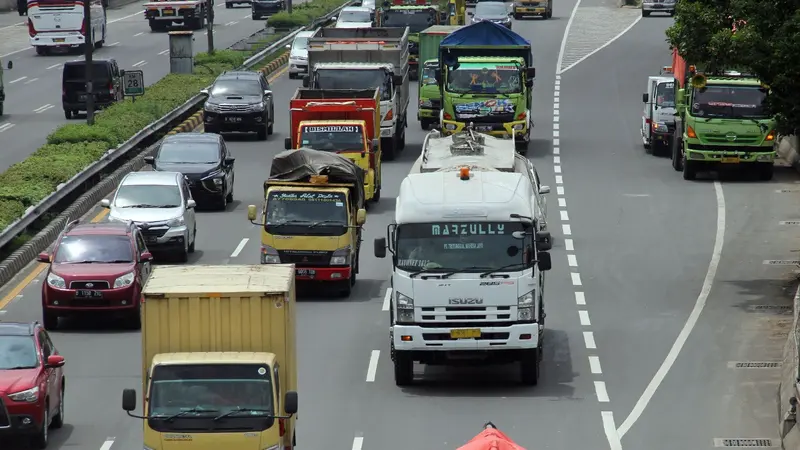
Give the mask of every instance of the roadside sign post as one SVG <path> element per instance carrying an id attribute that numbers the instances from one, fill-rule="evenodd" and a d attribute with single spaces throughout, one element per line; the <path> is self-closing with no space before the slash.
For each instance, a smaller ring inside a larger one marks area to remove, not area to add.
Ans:
<path id="1" fill-rule="evenodd" d="M 123 74 L 123 94 L 127 97 L 132 97 L 132 101 L 135 101 L 135 98 L 144 94 L 145 90 L 143 78 L 143 71 L 139 70 L 126 70 Z"/>

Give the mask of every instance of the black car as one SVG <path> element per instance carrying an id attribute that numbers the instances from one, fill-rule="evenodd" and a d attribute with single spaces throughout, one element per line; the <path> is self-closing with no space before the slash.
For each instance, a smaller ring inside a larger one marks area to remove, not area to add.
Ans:
<path id="1" fill-rule="evenodd" d="M 476 4 L 474 12 L 468 12 L 468 15 L 471 16 L 471 23 L 476 23 L 482 21 L 490 21 L 510 29 L 512 28 L 512 13 L 506 5 L 502 2 L 491 1 L 491 2 L 484 1 Z"/>
<path id="2" fill-rule="evenodd" d="M 233 202 L 234 184 L 234 159 L 230 153 L 223 138 L 219 134 L 205 133 L 180 133 L 166 136 L 161 142 L 155 156 L 145 157 L 145 162 L 153 166 L 154 170 L 159 171 L 180 172 L 187 178 L 192 197 L 198 204 L 212 204 L 224 210 L 229 202 Z"/>
<path id="3" fill-rule="evenodd" d="M 251 4 L 252 12 L 252 20 L 258 20 L 266 16 L 272 15 L 285 9 L 285 0 L 252 0 Z"/>
<path id="4" fill-rule="evenodd" d="M 274 115 L 273 95 L 266 77 L 261 72 L 249 71 L 234 71 L 221 74 L 210 88 L 200 91 L 209 96 L 204 106 L 204 128 L 207 133 L 236 132 L 256 132 L 259 140 L 266 140 L 268 135 L 273 135 Z"/>
<path id="5" fill-rule="evenodd" d="M 123 91 L 122 72 L 113 58 L 106 60 L 93 60 L 92 71 L 94 106 L 99 109 L 110 106 L 124 98 Z M 86 111 L 87 90 L 86 85 L 86 61 L 71 61 L 64 63 L 62 73 L 62 104 L 66 119 L 70 119 L 80 111 Z"/>

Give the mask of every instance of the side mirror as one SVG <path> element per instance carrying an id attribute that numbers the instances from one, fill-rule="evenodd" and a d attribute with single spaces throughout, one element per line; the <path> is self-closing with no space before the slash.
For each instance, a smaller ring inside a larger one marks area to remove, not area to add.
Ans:
<path id="1" fill-rule="evenodd" d="M 40 252 L 37 257 L 37 261 L 45 263 L 51 263 L 51 257 L 49 253 L 47 252 Z"/>
<path id="2" fill-rule="evenodd" d="M 338 16 L 336 15 L 333 16 L 329 19 L 332 21 L 336 21 L 338 20 Z"/>
<path id="3" fill-rule="evenodd" d="M 387 253 L 386 251 L 387 247 L 386 237 L 382 237 L 380 238 L 374 238 L 374 256 L 377 258 L 385 258 Z"/>
<path id="4" fill-rule="evenodd" d="M 393 76 L 392 80 L 394 85 L 397 86 L 402 85 L 404 81 L 404 77 L 401 75 L 393 75 Z"/>
<path id="5" fill-rule="evenodd" d="M 196 201 L 192 199 L 190 199 L 187 201 L 186 208 L 189 209 L 194 209 L 196 206 Z"/>
<path id="6" fill-rule="evenodd" d="M 285 395 L 284 402 L 284 410 L 286 414 L 292 415 L 297 413 L 298 409 L 298 396 L 297 392 L 293 391 L 287 391 Z"/>
<path id="7" fill-rule="evenodd" d="M 551 192 L 550 187 L 546 185 L 541 185 L 538 192 L 541 195 L 545 195 L 550 193 Z"/>
<path id="8" fill-rule="evenodd" d="M 536 231 L 536 246 L 539 251 L 546 251 L 552 249 L 552 241 L 550 233 L 546 231 Z"/>
<path id="9" fill-rule="evenodd" d="M 11 61 L 9 61 L 7 65 L 7 67 L 10 71 L 13 67 L 13 62 Z"/>
<path id="10" fill-rule="evenodd" d="M 536 69 L 532 67 L 530 68 L 528 68 L 526 72 L 526 75 L 528 79 L 532 79 L 536 77 Z"/>
<path id="11" fill-rule="evenodd" d="M 104 199 L 100 201 L 100 206 L 104 208 L 110 208 L 110 200 L 108 199 Z"/>
<path id="12" fill-rule="evenodd" d="M 145 262 L 150 262 L 154 259 L 152 253 L 148 251 L 145 251 L 141 253 L 140 257 L 140 261 Z"/>
<path id="13" fill-rule="evenodd" d="M 291 44 L 288 44 L 286 45 L 285 46 L 286 49 L 291 49 Z"/>
<path id="14" fill-rule="evenodd" d="M 372 143 L 371 141 L 373 151 L 377 151 L 379 149 L 380 145 L 380 140 L 378 139 L 372 139 Z"/>
<path id="15" fill-rule="evenodd" d="M 642 99 L 643 103 L 648 103 L 649 98 L 649 94 L 647 93 L 643 93 L 642 95 Z"/>
<path id="16" fill-rule="evenodd" d="M 63 367 L 65 364 L 65 359 L 63 356 L 59 355 L 50 355 L 47 359 L 46 363 L 46 367 L 49 368 L 56 368 Z"/>
<path id="17" fill-rule="evenodd" d="M 124 411 L 131 412 L 136 409 L 137 397 L 136 390 L 132 389 L 124 389 L 122 395 L 122 408 Z"/>
<path id="18" fill-rule="evenodd" d="M 255 205 L 248 205 L 247 210 L 247 219 L 251 222 L 256 220 L 257 214 L 257 210 Z"/>
<path id="19" fill-rule="evenodd" d="M 468 14 L 466 15 L 470 16 L 474 16 L 474 12 L 470 12 L 472 11 L 466 13 Z"/>
<path id="20" fill-rule="evenodd" d="M 304 88 L 308 88 L 310 84 L 310 81 L 308 76 L 304 76 L 302 80 L 302 85 Z"/>
<path id="21" fill-rule="evenodd" d="M 534 80 L 532 79 L 526 79 L 525 82 L 526 87 L 531 88 L 534 86 Z"/>
<path id="22" fill-rule="evenodd" d="M 366 210 L 363 208 L 361 208 L 357 210 L 356 220 L 356 224 L 359 225 L 363 225 L 366 221 Z"/>
<path id="23" fill-rule="evenodd" d="M 155 161 L 155 160 L 154 156 L 147 156 L 143 159 L 146 164 L 153 165 Z"/>
<path id="24" fill-rule="evenodd" d="M 235 158 L 233 157 L 227 157 L 226 159 L 225 157 L 224 163 L 229 166 L 231 166 L 234 164 L 235 160 Z"/>
<path id="25" fill-rule="evenodd" d="M 202 89 L 201 88 L 200 93 L 205 95 L 209 95 L 209 90 L 207 89 Z"/>
<path id="26" fill-rule="evenodd" d="M 676 105 L 679 105 L 684 103 L 685 95 L 685 89 L 678 89 L 676 93 Z"/>
<path id="27" fill-rule="evenodd" d="M 551 255 L 546 252 L 539 252 L 537 256 L 538 261 L 537 266 L 540 271 L 549 271 L 552 266 Z"/>
<path id="28" fill-rule="evenodd" d="M 292 149 L 292 145 L 291 138 L 288 137 L 284 139 L 284 146 L 286 150 L 288 150 Z"/>
<path id="29" fill-rule="evenodd" d="M 264 90 L 264 96 L 271 97 L 273 94 L 272 90 Z"/>

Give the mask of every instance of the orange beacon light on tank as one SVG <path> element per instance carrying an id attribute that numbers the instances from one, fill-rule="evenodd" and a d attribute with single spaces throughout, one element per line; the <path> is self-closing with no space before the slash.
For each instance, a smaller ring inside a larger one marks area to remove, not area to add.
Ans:
<path id="1" fill-rule="evenodd" d="M 459 176 L 461 180 L 469 180 L 470 178 L 470 171 L 469 167 L 461 167 L 459 171 Z"/>

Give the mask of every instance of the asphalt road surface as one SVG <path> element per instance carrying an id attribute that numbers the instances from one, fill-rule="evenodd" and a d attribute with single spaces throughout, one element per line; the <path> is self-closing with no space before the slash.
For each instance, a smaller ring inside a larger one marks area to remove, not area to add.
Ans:
<path id="1" fill-rule="evenodd" d="M 13 69 L 4 72 L 6 98 L 4 115 L 0 119 L 0 140 L 3 144 L 0 156 L 0 171 L 7 169 L 10 165 L 23 160 L 46 142 L 47 135 L 59 126 L 68 123 L 80 123 L 78 119 L 66 121 L 61 104 L 62 63 L 84 58 L 78 51 L 63 55 L 38 56 L 30 44 L 26 23 L 27 17 L 20 18 L 16 12 L 0 14 L 0 58 L 5 66 L 9 60 L 14 63 Z M 150 85 L 169 73 L 169 38 L 166 32 L 152 32 L 143 16 L 141 4 L 132 4 L 108 11 L 108 26 L 106 46 L 94 52 L 94 59 L 116 59 L 121 69 L 136 69 L 144 71 L 145 84 Z M 217 2 L 215 16 L 215 48 L 225 48 L 263 28 L 265 20 L 252 20 L 249 8 L 244 6 L 226 10 L 223 2 Z M 207 37 L 204 31 L 195 31 L 194 52 L 207 51 Z M 79 118 L 86 120 L 82 113 Z"/>
<path id="2" fill-rule="evenodd" d="M 736 362 L 776 362 L 790 318 L 779 313 L 790 301 L 789 266 L 764 264 L 765 260 L 791 260 L 797 230 L 779 221 L 796 221 L 797 176 L 780 167 L 774 181 L 766 183 L 727 177 L 685 182 L 666 159 L 645 154 L 639 135 L 641 91 L 648 77 L 670 62 L 663 31 L 672 20 L 658 17 L 637 22 L 634 15 L 619 9 L 619 21 L 606 20 L 604 25 L 628 31 L 592 55 L 588 55 L 614 37 L 599 37 L 593 49 L 560 42 L 569 22 L 575 35 L 587 36 L 580 17 L 605 4 L 556 2 L 553 20 L 516 21 L 513 28 L 533 43 L 537 68 L 534 139 L 529 152 L 544 181 L 553 187 L 549 200 L 550 225 L 555 239 L 552 268 L 546 283 L 547 336 L 542 378 L 536 388 L 519 387 L 516 366 L 426 370 L 424 385 L 400 389 L 394 385 L 388 350 L 388 315 L 383 304 L 391 264 L 371 255 L 371 239 L 382 236 L 391 220 L 399 184 L 418 155 L 424 134 L 415 120 L 409 124 L 406 149 L 396 161 L 384 164 L 383 199 L 367 213 L 359 279 L 351 298 L 344 300 L 315 295 L 298 301 L 299 396 L 298 449 L 406 450 L 410 448 L 455 449 L 474 436 L 488 419 L 528 449 L 711 449 L 715 438 L 774 438 L 778 422 L 774 398 L 779 369 L 736 369 Z M 117 331 L 110 323 L 73 322 L 52 335 L 67 360 L 66 427 L 51 434 L 54 448 L 141 450 L 142 424 L 120 410 L 121 389 L 140 386 L 140 342 L 138 333 Z M 235 202 L 224 212 L 200 212 L 197 249 L 189 264 L 258 264 L 259 229 L 246 221 L 246 206 L 263 202 L 262 182 L 288 131 L 288 114 L 277 114 L 276 132 L 266 143 L 247 138 L 227 138 L 236 160 Z M 3 320 L 40 320 L 41 275 L 34 264 L 3 289 Z M 272 83 L 277 105 L 284 105 L 300 83 L 281 76 Z M 556 76 L 558 66 L 571 68 Z"/>

